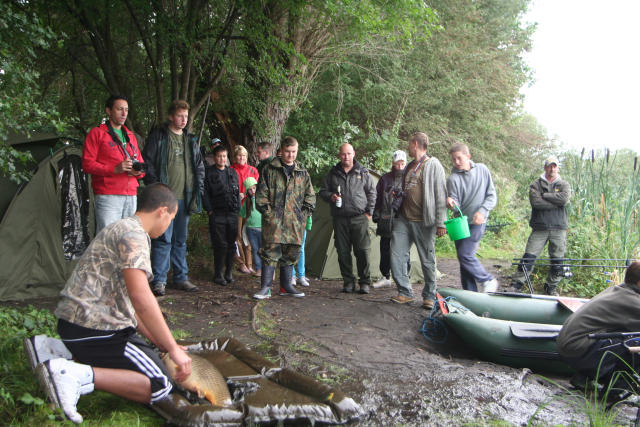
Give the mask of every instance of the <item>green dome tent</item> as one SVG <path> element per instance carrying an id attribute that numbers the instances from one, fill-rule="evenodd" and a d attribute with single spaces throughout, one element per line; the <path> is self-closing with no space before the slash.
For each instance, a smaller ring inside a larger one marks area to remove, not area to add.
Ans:
<path id="1" fill-rule="evenodd" d="M 13 194 L 13 198 L 4 212 L 0 224 L 0 300 L 19 300 L 31 298 L 57 296 L 73 269 L 77 255 L 71 254 L 63 249 L 69 240 L 63 238 L 63 229 L 68 231 L 68 222 L 63 223 L 63 211 L 72 199 L 63 188 L 63 181 L 68 180 L 64 167 L 72 159 L 77 165 L 81 157 L 82 147 L 75 145 L 70 145 L 53 152 L 49 148 L 38 155 L 32 152 L 39 164 L 31 179 L 16 189 L 15 184 L 6 182 L 0 183 L 3 195 Z M 94 228 L 92 202 L 90 200 L 82 219 L 86 236 L 90 232 L 86 242 L 92 237 Z M 81 179 L 71 179 L 71 186 L 88 185 L 88 181 Z M 84 176 L 80 171 L 78 176 Z M 92 193 L 88 190 L 89 198 Z"/>
<path id="2" fill-rule="evenodd" d="M 313 227 L 307 236 L 305 251 L 307 276 L 327 280 L 341 280 L 342 278 L 339 267 L 337 253 L 334 245 L 333 224 L 329 204 L 317 195 L 316 209 L 314 211 L 312 219 Z M 375 280 L 381 277 L 379 269 L 380 253 L 380 236 L 375 234 L 377 225 L 371 221 L 369 232 L 371 237 L 370 264 L 371 277 Z M 418 253 L 414 244 L 410 251 L 411 269 L 411 283 L 423 281 L 423 276 Z M 355 270 L 356 262 L 352 253 L 354 274 L 358 275 Z M 376 184 L 379 177 L 372 173 L 373 180 Z"/>

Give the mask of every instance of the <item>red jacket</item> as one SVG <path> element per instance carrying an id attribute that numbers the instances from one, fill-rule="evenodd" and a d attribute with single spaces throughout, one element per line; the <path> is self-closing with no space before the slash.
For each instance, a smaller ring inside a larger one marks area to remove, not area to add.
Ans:
<path id="1" fill-rule="evenodd" d="M 121 145 L 116 144 L 111 137 L 105 124 L 91 129 L 85 140 L 82 157 L 82 165 L 84 172 L 92 175 L 92 186 L 94 194 L 111 195 L 137 195 L 138 181 L 145 175 L 132 176 L 125 172 L 118 174 L 114 174 L 114 168 L 126 158 Z M 130 156 L 138 161 L 142 162 L 143 160 L 136 138 L 132 132 L 123 126 L 128 135 L 129 141 L 126 148 Z"/>

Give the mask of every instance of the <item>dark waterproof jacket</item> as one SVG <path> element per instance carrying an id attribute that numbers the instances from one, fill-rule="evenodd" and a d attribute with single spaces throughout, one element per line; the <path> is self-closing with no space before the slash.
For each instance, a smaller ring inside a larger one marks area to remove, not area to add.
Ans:
<path id="1" fill-rule="evenodd" d="M 235 170 L 229 167 L 225 167 L 224 173 L 218 173 L 215 165 L 206 167 L 204 186 L 204 191 L 202 200 L 205 211 L 220 215 L 225 214 L 237 214 L 240 208 L 239 187 L 239 181 L 238 176 Z"/>
<path id="2" fill-rule="evenodd" d="M 347 175 L 344 171 L 341 164 L 335 165 L 325 177 L 320 192 L 320 196 L 326 201 L 330 203 L 332 216 L 352 217 L 364 214 L 372 215 L 374 210 L 376 199 L 376 194 L 372 178 L 367 169 L 354 159 L 354 165 Z M 332 194 L 337 193 L 337 188 L 339 184 L 342 200 L 342 207 L 338 208 L 331 201 Z"/>
<path id="3" fill-rule="evenodd" d="M 152 130 L 144 145 L 143 153 L 143 157 L 148 166 L 144 181 L 147 185 L 157 182 L 167 184 L 168 180 L 167 171 L 168 145 L 168 125 L 166 124 Z M 183 131 L 183 138 L 187 138 L 189 143 L 187 145 L 190 151 L 191 159 L 194 176 L 192 189 L 185 191 L 184 197 L 185 205 L 189 214 L 200 212 L 202 205 L 202 194 L 204 190 L 204 184 L 205 169 L 199 145 L 195 136 L 191 134 L 187 133 L 185 128 Z"/>
<path id="4" fill-rule="evenodd" d="M 392 206 L 394 198 L 393 190 L 402 191 L 402 181 L 403 173 L 399 170 L 397 188 L 395 182 L 395 173 L 393 170 L 385 174 L 380 178 L 376 186 L 376 199 L 374 212 L 372 218 L 373 222 L 378 223 L 376 234 L 388 238 L 392 237 L 393 223 L 395 213 Z"/>
<path id="5" fill-rule="evenodd" d="M 567 208 L 571 195 L 571 188 L 568 182 L 564 181 L 559 177 L 552 183 L 548 183 L 544 178 L 540 177 L 530 185 L 529 192 L 529 197 L 532 208 L 530 221 L 530 225 L 533 230 L 564 230 L 568 229 L 568 212 Z"/>
<path id="6" fill-rule="evenodd" d="M 276 157 L 261 170 L 255 201 L 256 208 L 262 215 L 262 237 L 269 244 L 290 244 L 301 245 L 303 238 L 307 219 L 312 213 L 315 207 L 316 198 L 309 173 L 296 161 L 291 176 L 287 176 L 280 159 Z"/>

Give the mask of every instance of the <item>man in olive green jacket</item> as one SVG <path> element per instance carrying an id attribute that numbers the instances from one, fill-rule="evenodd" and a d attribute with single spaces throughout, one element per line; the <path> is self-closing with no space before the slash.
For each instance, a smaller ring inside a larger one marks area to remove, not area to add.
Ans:
<path id="1" fill-rule="evenodd" d="M 271 287 L 276 266 L 280 263 L 280 295 L 290 295 L 303 298 L 304 294 L 291 286 L 292 270 L 298 259 L 307 218 L 312 215 L 316 199 L 309 174 L 296 160 L 299 145 L 295 138 L 287 136 L 282 143 L 282 156 L 275 158 L 263 168 L 259 181 L 256 196 L 256 207 L 262 215 L 262 226 L 263 246 L 260 250 L 260 255 L 263 261 L 261 276 L 261 289 L 253 297 L 257 299 L 266 299 L 271 297 Z"/>

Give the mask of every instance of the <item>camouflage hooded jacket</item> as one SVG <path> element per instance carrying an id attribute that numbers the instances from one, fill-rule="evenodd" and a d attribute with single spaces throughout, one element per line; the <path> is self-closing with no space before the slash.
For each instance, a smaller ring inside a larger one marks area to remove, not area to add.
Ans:
<path id="1" fill-rule="evenodd" d="M 292 244 L 301 245 L 303 238 L 307 217 L 311 215 L 315 207 L 316 198 L 309 174 L 297 161 L 291 176 L 287 177 L 285 170 L 279 158 L 276 157 L 264 167 L 261 173 L 256 194 L 255 206 L 262 215 L 262 235 L 266 242 L 273 244 Z"/>

